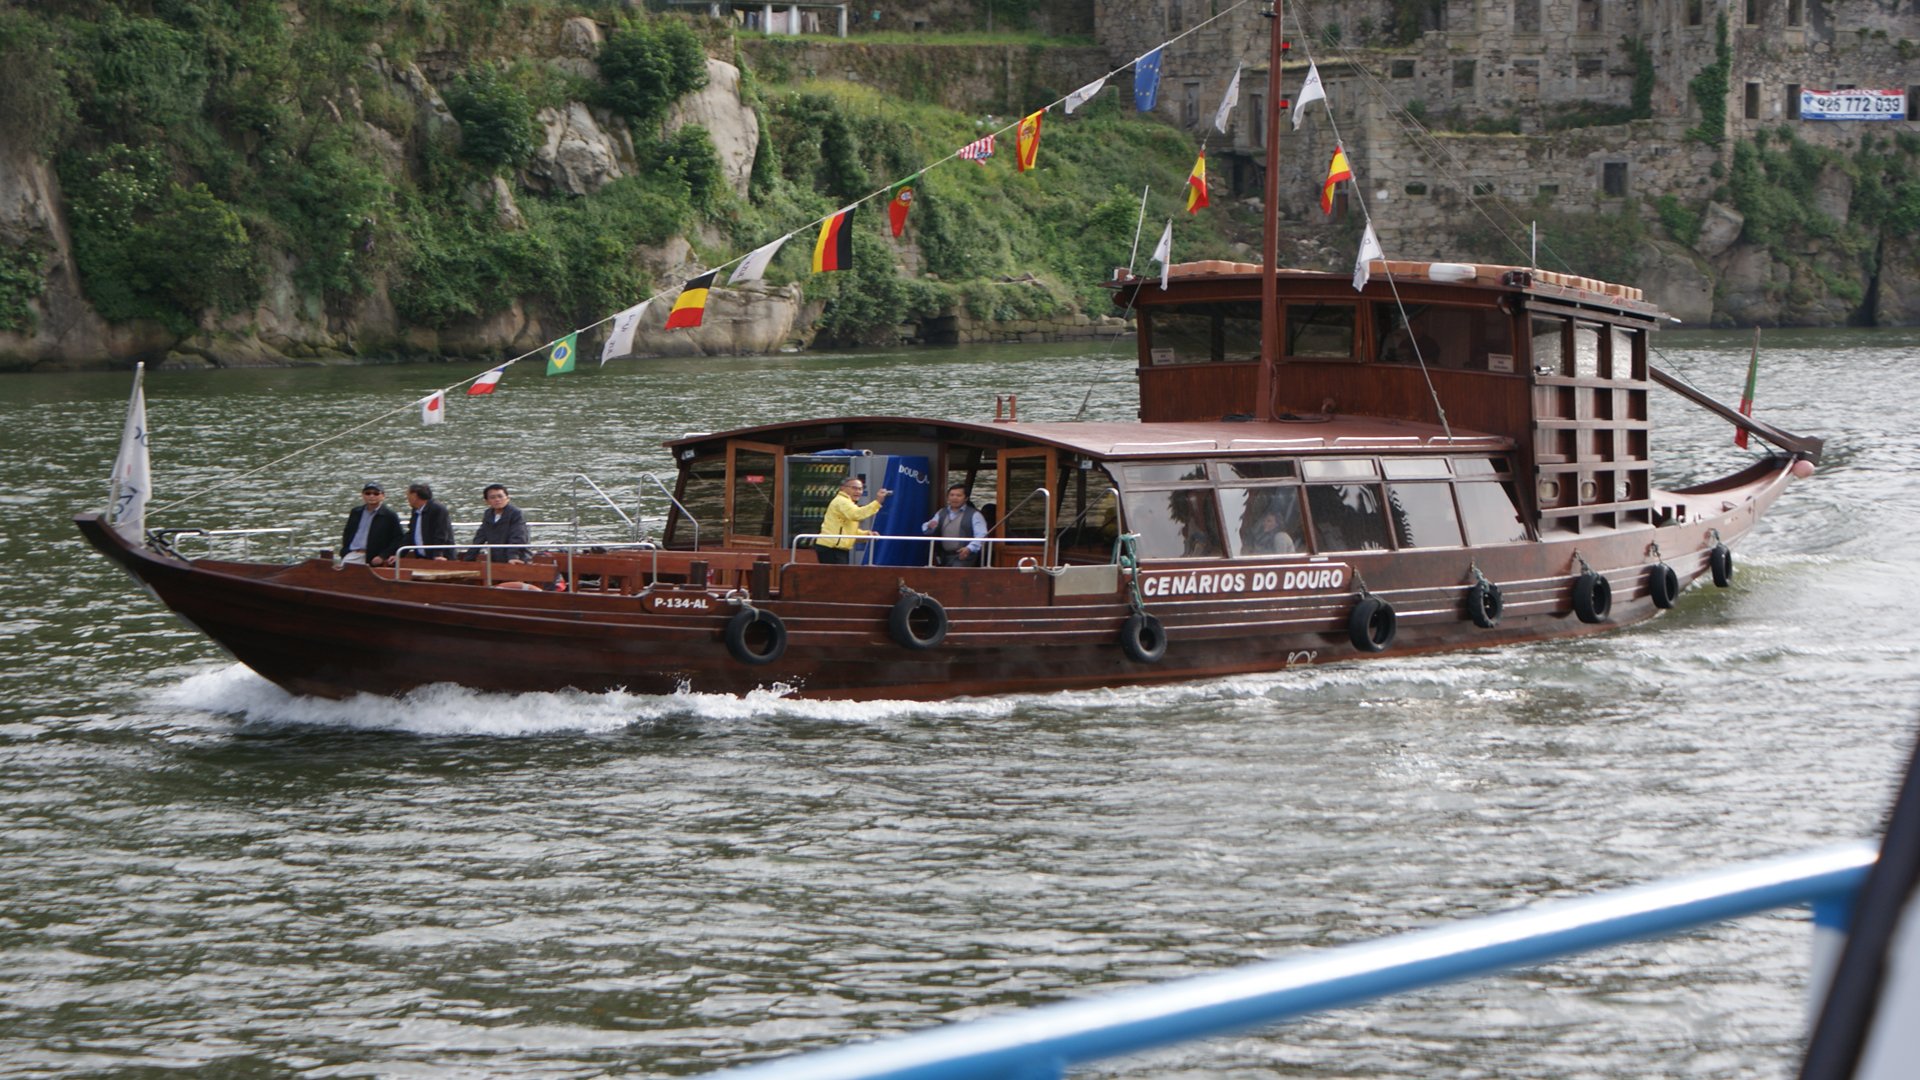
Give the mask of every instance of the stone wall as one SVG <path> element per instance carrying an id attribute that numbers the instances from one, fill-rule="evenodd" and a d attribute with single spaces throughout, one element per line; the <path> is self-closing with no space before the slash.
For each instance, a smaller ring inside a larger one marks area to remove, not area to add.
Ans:
<path id="1" fill-rule="evenodd" d="M 960 112 L 991 111 L 1011 115 L 1043 105 L 1110 70 L 1105 49 L 1094 47 L 1032 47 L 1024 45 L 875 45 L 740 35 L 737 47 L 761 79 L 777 82 L 818 78 L 870 84 Z"/>

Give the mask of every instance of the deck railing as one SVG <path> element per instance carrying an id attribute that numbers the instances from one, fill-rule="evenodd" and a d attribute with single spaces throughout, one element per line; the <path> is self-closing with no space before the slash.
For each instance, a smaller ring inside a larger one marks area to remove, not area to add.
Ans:
<path id="1" fill-rule="evenodd" d="M 1811 905 L 1817 933 L 1813 994 L 1821 997 L 1857 894 L 1877 856 L 1877 848 L 1861 842 L 1729 867 L 1698 876 L 1554 902 L 1146 988 L 1030 1010 L 731 1070 L 723 1075 L 740 1080 L 921 1080 L 1060 1077 L 1068 1066 L 1321 1012 L 1395 994 L 1790 906 Z"/>

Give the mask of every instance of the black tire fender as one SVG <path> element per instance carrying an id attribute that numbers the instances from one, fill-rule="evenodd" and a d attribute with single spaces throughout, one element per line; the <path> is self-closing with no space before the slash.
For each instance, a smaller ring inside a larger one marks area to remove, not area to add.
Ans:
<path id="1" fill-rule="evenodd" d="M 1475 625 L 1483 629 L 1491 629 L 1498 624 L 1504 609 L 1504 597 L 1498 584 L 1484 579 L 1477 582 L 1471 587 L 1468 597 L 1468 608 L 1470 616 Z"/>
<path id="2" fill-rule="evenodd" d="M 1390 603 L 1368 594 L 1362 597 L 1353 608 L 1348 619 L 1349 636 L 1354 646 L 1364 652 L 1382 652 L 1391 645 L 1397 632 L 1397 615 Z"/>
<path id="3" fill-rule="evenodd" d="M 1664 610 L 1672 608 L 1677 601 L 1681 588 L 1677 573 L 1665 563 L 1658 563 L 1649 571 L 1649 593 L 1655 607 Z"/>
<path id="4" fill-rule="evenodd" d="M 1164 656 L 1168 643 L 1166 631 L 1160 621 L 1150 614 L 1139 612 L 1128 617 L 1121 630 L 1121 645 L 1128 656 L 1137 663 L 1148 664 L 1156 663 Z"/>
<path id="5" fill-rule="evenodd" d="M 929 595 L 909 592 L 903 594 L 893 607 L 889 616 L 889 632 L 896 642 L 911 650 L 925 650 L 934 648 L 941 644 L 949 630 L 949 619 L 942 604 Z"/>
<path id="6" fill-rule="evenodd" d="M 1709 564 L 1714 584 L 1718 587 L 1725 588 L 1730 586 L 1735 572 L 1733 553 L 1724 543 L 1716 543 L 1709 553 Z"/>
<path id="7" fill-rule="evenodd" d="M 772 612 L 754 608 L 745 608 L 738 612 L 729 620 L 724 633 L 725 644 L 730 654 L 741 663 L 754 666 L 772 663 L 782 658 L 787 645 L 788 634 L 782 619 Z"/>
<path id="8" fill-rule="evenodd" d="M 1573 592 L 1574 611 L 1581 622 L 1596 624 L 1606 620 L 1611 608 L 1612 591 L 1609 579 L 1597 572 L 1589 569 L 1582 572 L 1575 582 Z"/>

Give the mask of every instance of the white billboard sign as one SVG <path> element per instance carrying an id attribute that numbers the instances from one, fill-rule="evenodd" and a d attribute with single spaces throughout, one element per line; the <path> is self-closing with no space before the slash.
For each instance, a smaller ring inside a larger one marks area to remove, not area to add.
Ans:
<path id="1" fill-rule="evenodd" d="M 1907 94 L 1901 89 L 1855 89 L 1830 91 L 1803 89 L 1800 98 L 1800 115 L 1803 120 L 1905 120 L 1907 113 Z"/>

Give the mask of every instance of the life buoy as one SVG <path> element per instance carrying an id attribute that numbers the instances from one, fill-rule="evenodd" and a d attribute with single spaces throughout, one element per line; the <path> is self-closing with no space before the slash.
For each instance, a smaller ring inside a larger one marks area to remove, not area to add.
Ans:
<path id="1" fill-rule="evenodd" d="M 1355 647 L 1365 652 L 1381 652 L 1391 645 L 1397 632 L 1397 615 L 1390 603 L 1368 594 L 1352 608 L 1348 622 L 1349 635 Z"/>
<path id="2" fill-rule="evenodd" d="M 949 620 L 943 606 L 931 596 L 910 592 L 902 595 L 893 607 L 889 617 L 889 627 L 892 637 L 905 648 L 916 650 L 930 649 L 940 645 L 949 630 Z"/>
<path id="3" fill-rule="evenodd" d="M 1611 606 L 1611 586 L 1608 578 L 1588 568 L 1576 580 L 1573 592 L 1574 610 L 1580 621 L 1591 624 L 1602 622 L 1608 616 Z"/>
<path id="4" fill-rule="evenodd" d="M 1504 602 L 1502 591 L 1496 583 L 1482 579 L 1471 587 L 1468 598 L 1468 610 L 1474 624 L 1482 629 L 1490 629 L 1496 626 L 1503 612 Z"/>
<path id="5" fill-rule="evenodd" d="M 1709 563 L 1714 584 L 1718 587 L 1725 588 L 1730 585 L 1734 575 L 1734 564 L 1732 551 L 1723 543 L 1717 543 L 1710 552 Z"/>
<path id="6" fill-rule="evenodd" d="M 1663 610 L 1673 608 L 1680 593 L 1680 583 L 1676 572 L 1665 563 L 1658 563 L 1649 572 L 1649 593 L 1655 607 Z"/>
<path id="7" fill-rule="evenodd" d="M 727 624 L 724 637 L 728 650 L 735 659 L 745 664 L 758 666 L 774 662 L 781 658 L 786 648 L 788 636 L 783 620 L 772 612 L 754 608 L 745 608 L 734 615 Z"/>
<path id="8" fill-rule="evenodd" d="M 1123 625 L 1121 633 L 1121 645 L 1129 657 L 1138 663 L 1147 664 L 1157 663 L 1164 655 L 1169 641 L 1162 623 L 1154 616 L 1141 612 L 1130 616 Z"/>

